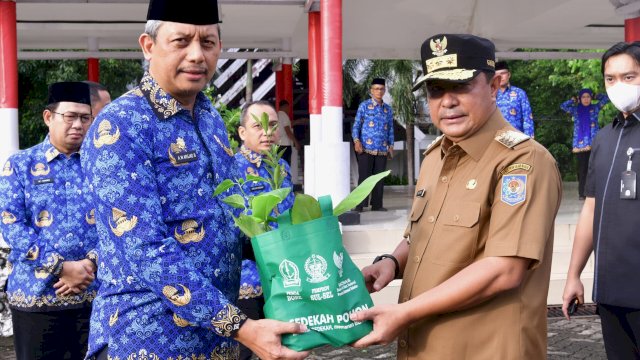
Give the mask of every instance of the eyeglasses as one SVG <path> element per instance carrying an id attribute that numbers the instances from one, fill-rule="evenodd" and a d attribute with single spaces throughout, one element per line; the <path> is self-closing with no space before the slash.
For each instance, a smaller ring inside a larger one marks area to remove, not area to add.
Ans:
<path id="1" fill-rule="evenodd" d="M 71 124 L 77 120 L 78 118 L 80 119 L 82 124 L 86 124 L 92 121 L 93 118 L 91 114 L 80 114 L 72 112 L 60 113 L 53 111 L 51 112 L 53 113 L 61 115 L 62 115 L 63 119 L 66 123 Z"/>
<path id="2" fill-rule="evenodd" d="M 383 87 L 374 87 L 370 90 L 375 91 L 385 91 L 385 88 Z"/>

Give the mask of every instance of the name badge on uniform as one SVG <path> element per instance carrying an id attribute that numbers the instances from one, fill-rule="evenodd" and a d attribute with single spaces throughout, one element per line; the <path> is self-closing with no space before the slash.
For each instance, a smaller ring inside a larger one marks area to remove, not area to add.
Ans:
<path id="1" fill-rule="evenodd" d="M 55 182 L 53 178 L 40 178 L 38 179 L 34 179 L 33 184 L 36 185 L 41 185 Z"/>
<path id="2" fill-rule="evenodd" d="M 636 199 L 636 171 L 631 170 L 632 164 L 632 157 L 635 152 L 633 148 L 629 148 L 626 153 L 628 157 L 627 167 L 626 170 L 621 173 L 621 178 L 620 199 Z"/>
<path id="3" fill-rule="evenodd" d="M 424 197 L 425 195 L 425 189 L 421 189 L 417 192 L 416 196 L 419 197 Z"/>
<path id="4" fill-rule="evenodd" d="M 189 152 L 184 152 L 178 153 L 174 155 L 176 162 L 176 164 L 184 164 L 192 162 L 197 160 L 198 158 L 196 151 L 187 151 Z"/>
<path id="5" fill-rule="evenodd" d="M 631 170 L 622 172 L 621 177 L 620 199 L 636 199 L 636 173 Z"/>
<path id="6" fill-rule="evenodd" d="M 265 189 L 265 185 L 253 185 L 255 186 L 251 186 L 250 189 L 253 193 L 253 191 L 257 191 L 264 190 Z"/>

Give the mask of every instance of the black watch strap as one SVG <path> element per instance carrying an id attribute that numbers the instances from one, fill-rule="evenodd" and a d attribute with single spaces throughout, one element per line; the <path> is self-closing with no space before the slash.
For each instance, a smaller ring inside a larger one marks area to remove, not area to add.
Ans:
<path id="1" fill-rule="evenodd" d="M 382 260 L 387 258 L 392 260 L 395 264 L 395 270 L 394 279 L 398 279 L 398 278 L 400 271 L 400 266 L 398 261 L 395 256 L 394 256 L 390 254 L 383 254 L 378 256 L 374 259 L 373 264 L 374 264 Z"/>

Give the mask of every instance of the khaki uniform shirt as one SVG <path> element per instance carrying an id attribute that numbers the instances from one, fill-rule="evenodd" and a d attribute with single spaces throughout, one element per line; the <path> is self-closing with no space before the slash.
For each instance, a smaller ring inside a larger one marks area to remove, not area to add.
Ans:
<path id="1" fill-rule="evenodd" d="M 546 359 L 546 301 L 549 283 L 555 219 L 561 197 L 561 182 L 555 160 L 544 147 L 517 131 L 504 120 L 499 111 L 495 111 L 486 124 L 471 137 L 455 144 L 445 138 L 437 140 L 428 150 L 422 165 L 411 212 L 408 229 L 410 248 L 400 293 L 401 303 L 414 298 L 442 283 L 467 266 L 485 257 L 512 256 L 531 259 L 531 265 L 519 287 L 502 293 L 483 303 L 469 309 L 425 318 L 411 326 L 399 336 L 398 359 Z"/>

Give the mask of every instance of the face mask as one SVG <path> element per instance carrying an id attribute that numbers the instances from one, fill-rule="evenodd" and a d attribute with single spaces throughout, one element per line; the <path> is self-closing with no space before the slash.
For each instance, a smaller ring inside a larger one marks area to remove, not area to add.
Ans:
<path id="1" fill-rule="evenodd" d="M 623 112 L 627 113 L 637 109 L 640 105 L 640 85 L 629 84 L 627 83 L 618 82 L 606 90 L 610 100 L 617 109 Z"/>

